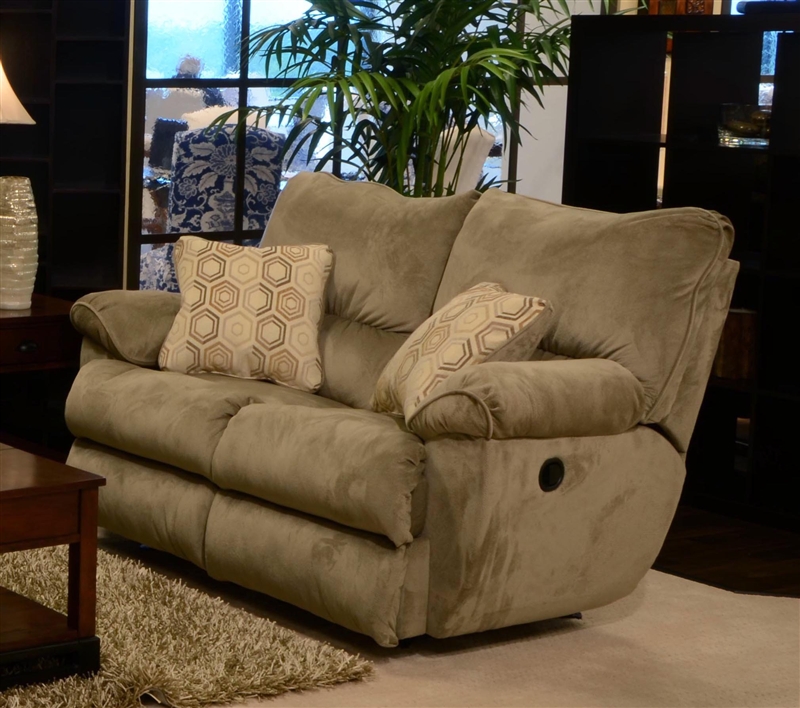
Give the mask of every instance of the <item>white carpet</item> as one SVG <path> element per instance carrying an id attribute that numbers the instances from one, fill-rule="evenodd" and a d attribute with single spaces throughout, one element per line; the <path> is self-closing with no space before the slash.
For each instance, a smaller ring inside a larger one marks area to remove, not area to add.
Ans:
<path id="1" fill-rule="evenodd" d="M 417 638 L 406 648 L 385 651 L 367 639 L 269 598 L 209 579 L 203 573 L 151 550 L 133 553 L 163 572 L 175 573 L 194 585 L 304 634 L 360 654 L 376 663 L 376 676 L 366 682 L 248 702 L 246 706 L 435 707 L 499 706 L 584 708 L 727 707 L 797 708 L 800 704 L 800 600 L 735 594 L 651 570 L 632 595 L 610 606 L 586 612 L 583 620 L 555 620 L 447 640 Z"/>

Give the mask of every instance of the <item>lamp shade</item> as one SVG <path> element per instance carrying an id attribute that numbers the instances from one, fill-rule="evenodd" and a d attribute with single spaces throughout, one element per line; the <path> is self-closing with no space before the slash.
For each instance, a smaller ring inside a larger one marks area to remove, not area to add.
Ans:
<path id="1" fill-rule="evenodd" d="M 36 123 L 31 117 L 18 99 L 7 78 L 1 62 L 0 63 L 0 123 L 5 124 L 25 124 L 32 125 Z"/>

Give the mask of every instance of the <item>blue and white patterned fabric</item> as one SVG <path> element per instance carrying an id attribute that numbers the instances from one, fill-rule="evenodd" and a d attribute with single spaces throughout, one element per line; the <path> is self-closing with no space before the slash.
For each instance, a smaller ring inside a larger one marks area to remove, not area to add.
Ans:
<path id="1" fill-rule="evenodd" d="M 180 292 L 173 258 L 174 244 L 170 243 L 142 254 L 140 261 L 140 271 L 139 290 L 159 290 L 176 293 Z"/>
<path id="2" fill-rule="evenodd" d="M 236 148 L 233 125 L 226 125 L 220 131 L 200 129 L 178 133 L 175 138 L 173 166 L 168 208 L 168 232 L 192 233 L 234 230 L 234 186 L 236 174 Z M 284 140 L 282 136 L 261 128 L 247 127 L 245 143 L 244 203 L 243 229 L 264 230 L 279 193 L 282 164 L 278 157 Z"/>

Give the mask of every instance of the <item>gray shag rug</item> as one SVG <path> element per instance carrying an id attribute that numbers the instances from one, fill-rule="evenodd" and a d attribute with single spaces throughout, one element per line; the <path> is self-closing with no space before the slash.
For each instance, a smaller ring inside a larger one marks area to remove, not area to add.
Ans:
<path id="1" fill-rule="evenodd" d="M 136 561 L 99 551 L 97 581 L 98 592 L 97 633 L 101 641 L 101 671 L 93 677 L 72 677 L 46 684 L 12 688 L 0 694 L 0 708 L 137 708 L 141 698 L 148 696 L 175 708 L 207 706 L 360 680 L 372 673 L 372 664 L 360 657 L 308 638 L 156 573 Z M 4 554 L 0 558 L 0 585 L 64 613 L 67 602 L 67 546 Z"/>

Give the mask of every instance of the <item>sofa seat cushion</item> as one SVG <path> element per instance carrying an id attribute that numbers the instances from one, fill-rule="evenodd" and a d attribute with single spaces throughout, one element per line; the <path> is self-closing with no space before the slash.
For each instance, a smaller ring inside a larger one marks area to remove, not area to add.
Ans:
<path id="1" fill-rule="evenodd" d="M 204 476 L 217 485 L 355 528 L 384 535 L 397 545 L 409 542 L 423 530 L 426 496 L 422 477 L 425 449 L 422 441 L 393 418 L 368 411 L 356 410 L 329 399 L 269 383 L 210 374 L 196 376 L 143 369 L 125 361 L 93 359 L 80 370 L 67 401 L 66 419 L 74 436 Z"/>
<path id="2" fill-rule="evenodd" d="M 421 485 L 426 450 L 419 438 L 407 431 L 401 421 L 374 412 L 343 407 L 311 407 L 301 401 L 289 402 L 276 398 L 244 407 L 230 421 L 214 454 L 212 480 L 219 486 L 358 529 L 384 535 L 397 546 L 409 542 L 421 532 L 424 521 L 426 489 Z"/>
<path id="3" fill-rule="evenodd" d="M 318 396 L 261 381 L 240 379 L 212 374 L 190 376 L 185 374 L 144 369 L 127 362 L 97 359 L 88 363 L 78 373 L 67 400 L 66 417 L 71 432 L 78 438 L 85 438 L 128 453 L 167 464 L 210 478 L 212 458 L 222 435 L 229 422 L 244 406 L 265 401 L 301 402 L 304 408 L 326 408 L 347 409 L 344 405 Z"/>

